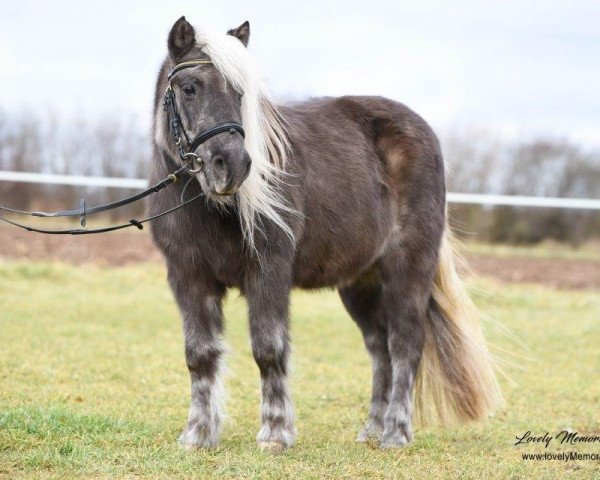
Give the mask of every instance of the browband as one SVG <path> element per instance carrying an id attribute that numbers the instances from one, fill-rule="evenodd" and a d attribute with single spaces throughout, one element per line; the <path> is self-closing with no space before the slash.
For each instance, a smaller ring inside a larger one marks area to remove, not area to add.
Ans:
<path id="1" fill-rule="evenodd" d="M 187 68 L 191 68 L 200 65 L 212 64 L 212 61 L 208 60 L 197 59 L 195 60 L 190 60 L 178 63 L 173 67 L 171 71 L 168 75 L 169 82 L 173 76 L 179 71 Z"/>

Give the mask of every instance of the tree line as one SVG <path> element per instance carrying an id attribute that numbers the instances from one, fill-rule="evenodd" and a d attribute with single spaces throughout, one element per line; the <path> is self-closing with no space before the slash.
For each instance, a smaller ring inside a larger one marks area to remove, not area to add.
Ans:
<path id="1" fill-rule="evenodd" d="M 485 132 L 464 131 L 441 136 L 442 147 L 448 168 L 448 190 L 453 192 L 586 198 L 600 198 L 600 149 L 586 149 L 566 139 L 553 137 L 541 137 L 518 140 L 507 140 Z M 151 144 L 148 131 L 132 116 L 117 114 L 93 120 L 86 118 L 61 118 L 53 112 L 38 113 L 28 112 L 17 114 L 0 111 L 0 170 L 132 178 L 146 178 L 151 165 Z M 577 244 L 600 235 L 600 213 L 565 209 L 510 207 L 487 207 L 475 205 L 450 205 L 450 215 L 453 226 L 459 234 L 491 242 L 535 243 L 548 238 Z M 77 206 L 80 198 L 85 197 L 89 204 L 114 201 L 134 192 L 112 188 L 91 188 L 0 182 L 0 202 L 21 209 L 63 209 Z M 135 205 L 113 213 L 113 217 L 143 214 L 143 205 Z"/>

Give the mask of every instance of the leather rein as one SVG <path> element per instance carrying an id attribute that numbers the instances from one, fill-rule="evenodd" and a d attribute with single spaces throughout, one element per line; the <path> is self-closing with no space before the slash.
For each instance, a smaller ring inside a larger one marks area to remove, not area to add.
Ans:
<path id="1" fill-rule="evenodd" d="M 198 59 L 182 62 L 175 65 L 168 76 L 169 83 L 164 96 L 163 107 L 167 114 L 170 131 L 178 149 L 178 153 L 184 165 L 159 182 L 145 190 L 129 197 L 110 203 L 87 207 L 83 198 L 78 209 L 51 212 L 18 210 L 0 205 L 0 209 L 7 212 L 35 217 L 49 218 L 62 217 L 80 217 L 81 228 L 69 229 L 44 229 L 28 226 L 0 215 L 0 221 L 4 222 L 31 232 L 50 234 L 80 235 L 102 233 L 118 230 L 134 226 L 141 230 L 144 224 L 178 210 L 201 198 L 204 192 L 184 201 L 183 197 L 186 188 L 190 181 L 195 178 L 192 174 L 200 172 L 205 164 L 194 151 L 202 144 L 214 136 L 227 132 L 237 132 L 244 137 L 245 133 L 242 125 L 237 122 L 225 122 L 217 125 L 199 134 L 191 140 L 184 128 L 177 107 L 174 89 L 172 87 L 171 80 L 176 73 L 184 69 L 213 63 L 209 60 Z M 189 175 L 189 179 L 185 185 L 181 197 L 181 203 L 160 213 L 140 219 L 131 218 L 129 222 L 95 229 L 85 229 L 87 216 L 98 213 L 113 210 L 138 201 L 171 185 L 181 179 L 185 175 Z"/>

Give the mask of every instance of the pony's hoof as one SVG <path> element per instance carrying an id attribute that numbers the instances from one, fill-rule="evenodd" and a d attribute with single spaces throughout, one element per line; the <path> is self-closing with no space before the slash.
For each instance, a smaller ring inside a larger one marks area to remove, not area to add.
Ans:
<path id="1" fill-rule="evenodd" d="M 409 444 L 411 440 L 408 437 L 408 436 L 401 432 L 394 432 L 396 433 L 386 435 L 386 434 L 382 435 L 380 443 L 380 448 L 401 448 Z"/>
<path id="2" fill-rule="evenodd" d="M 186 452 L 195 452 L 203 450 L 213 449 L 219 446 L 215 443 L 207 443 L 197 444 L 187 443 L 183 443 L 180 441 L 178 442 L 180 446 L 180 447 L 184 449 Z"/>
<path id="3" fill-rule="evenodd" d="M 260 449 L 264 452 L 272 454 L 279 454 L 283 452 L 287 448 L 284 443 L 275 441 L 260 441 L 259 444 Z"/>
<path id="4" fill-rule="evenodd" d="M 206 435 L 206 429 L 199 428 L 195 425 L 191 425 L 181 434 L 178 440 L 179 444 L 187 451 L 195 451 L 203 449 L 210 449 L 218 447 L 218 437 L 216 434 L 210 435 Z"/>
<path id="5" fill-rule="evenodd" d="M 180 442 L 178 442 L 181 448 L 187 452 L 194 452 L 200 450 L 202 447 L 196 445 L 190 444 L 183 444 Z"/>
<path id="6" fill-rule="evenodd" d="M 356 440 L 357 442 L 364 443 L 372 440 L 379 441 L 382 434 L 383 429 L 381 425 L 372 420 L 368 420 L 357 435 Z"/>

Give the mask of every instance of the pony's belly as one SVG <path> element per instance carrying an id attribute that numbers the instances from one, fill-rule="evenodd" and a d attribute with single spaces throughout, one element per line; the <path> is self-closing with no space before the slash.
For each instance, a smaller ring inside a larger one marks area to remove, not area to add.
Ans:
<path id="1" fill-rule="evenodd" d="M 316 237 L 313 241 L 302 242 L 298 249 L 294 265 L 294 286 L 302 288 L 315 288 L 332 287 L 349 284 L 357 278 L 380 257 L 384 250 L 389 236 L 389 231 L 379 231 L 372 229 L 369 235 L 365 235 L 359 232 L 346 232 L 342 235 L 336 235 L 331 238 Z"/>

